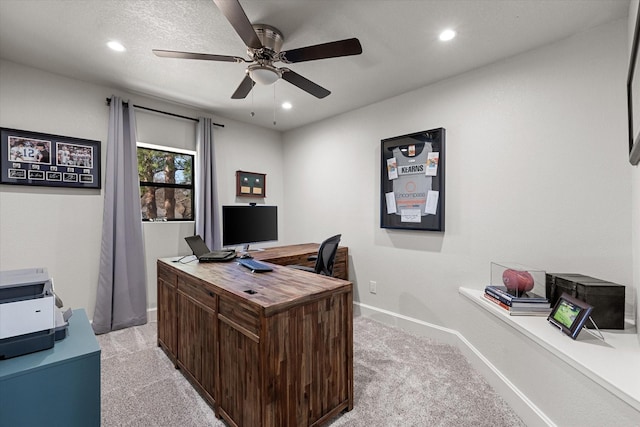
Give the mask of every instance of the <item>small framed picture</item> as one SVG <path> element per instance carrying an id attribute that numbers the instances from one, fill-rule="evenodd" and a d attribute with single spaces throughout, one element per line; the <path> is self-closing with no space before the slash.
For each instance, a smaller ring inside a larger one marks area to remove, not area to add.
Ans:
<path id="1" fill-rule="evenodd" d="M 589 316 L 593 308 L 592 306 L 565 293 L 563 293 L 557 301 L 548 318 L 549 322 L 560 329 L 564 333 L 575 340 Z"/>
<path id="2" fill-rule="evenodd" d="M 236 171 L 236 196 L 249 197 L 259 197 L 261 198 L 266 197 L 266 174 L 242 171 Z"/>
<path id="3" fill-rule="evenodd" d="M 100 142 L 98 141 L 6 128 L 0 128 L 0 184 L 11 184 L 41 186 L 86 188 L 101 189 L 101 177 Z"/>

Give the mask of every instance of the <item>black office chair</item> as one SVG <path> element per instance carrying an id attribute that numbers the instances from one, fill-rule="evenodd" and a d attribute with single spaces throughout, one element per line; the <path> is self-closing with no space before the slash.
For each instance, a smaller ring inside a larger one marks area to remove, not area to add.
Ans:
<path id="1" fill-rule="evenodd" d="M 315 260 L 316 262 L 314 268 L 310 267 L 298 265 L 290 265 L 289 267 L 332 277 L 333 273 L 334 262 L 338 246 L 341 238 L 341 234 L 339 234 L 326 239 L 320 246 L 317 255 L 310 256 L 307 260 L 311 261 Z"/>

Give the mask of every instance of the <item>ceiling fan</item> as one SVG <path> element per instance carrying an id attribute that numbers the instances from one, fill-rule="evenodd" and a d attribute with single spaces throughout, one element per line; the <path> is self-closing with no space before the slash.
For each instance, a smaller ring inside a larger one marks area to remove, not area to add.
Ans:
<path id="1" fill-rule="evenodd" d="M 247 68 L 245 77 L 231 97 L 233 99 L 244 99 L 254 87 L 254 82 L 266 85 L 272 84 L 281 78 L 314 96 L 320 99 L 328 96 L 331 92 L 286 67 L 277 67 L 273 64 L 278 61 L 287 64 L 345 56 L 362 54 L 362 48 L 358 38 L 353 38 L 304 47 L 286 51 L 280 51 L 285 38 L 279 30 L 271 26 L 263 24 L 251 24 L 238 0 L 213 0 L 241 38 L 247 47 L 248 59 L 236 56 L 219 55 L 154 49 L 153 53 L 160 57 L 243 63 L 250 63 Z"/>

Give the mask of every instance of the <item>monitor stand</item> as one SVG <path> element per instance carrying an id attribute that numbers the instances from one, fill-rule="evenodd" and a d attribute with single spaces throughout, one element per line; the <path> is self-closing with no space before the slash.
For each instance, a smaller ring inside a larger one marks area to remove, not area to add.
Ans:
<path id="1" fill-rule="evenodd" d="M 243 246 L 243 253 L 248 253 L 253 251 L 254 252 L 262 251 L 265 250 L 261 248 L 251 249 L 250 250 L 250 245 L 248 244 L 247 244 Z"/>

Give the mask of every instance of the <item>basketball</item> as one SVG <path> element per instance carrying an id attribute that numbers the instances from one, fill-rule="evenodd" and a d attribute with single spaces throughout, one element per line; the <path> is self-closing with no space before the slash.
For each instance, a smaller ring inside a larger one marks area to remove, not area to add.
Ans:
<path id="1" fill-rule="evenodd" d="M 534 285 L 534 280 L 532 276 L 529 272 L 511 269 L 506 269 L 503 273 L 502 278 L 503 282 L 507 289 L 515 291 L 519 293 L 523 292 L 527 292 L 533 289 Z"/>

